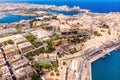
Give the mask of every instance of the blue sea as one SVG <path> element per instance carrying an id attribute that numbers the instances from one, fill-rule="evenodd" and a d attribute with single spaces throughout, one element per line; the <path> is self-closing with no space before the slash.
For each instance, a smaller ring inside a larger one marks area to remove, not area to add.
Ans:
<path id="1" fill-rule="evenodd" d="M 4 24 L 7 23 L 10 24 L 8 23 L 18 22 L 22 20 L 28 20 L 38 17 L 36 16 L 23 16 L 10 14 L 4 14 L 2 19 L 0 19 L 0 24 Z"/>
<path id="2" fill-rule="evenodd" d="M 104 58 L 102 58 L 92 63 L 92 80 L 120 80 L 120 50 L 116 50 L 118 51 L 112 51 L 110 54 L 112 55 L 108 55 Z"/>
<path id="3" fill-rule="evenodd" d="M 116 12 L 120 12 L 120 1 L 91 1 L 87 0 L 89 1 L 75 0 L 0 0 L 0 2 L 6 2 L 19 3 L 17 2 L 21 3 L 25 3 L 38 4 L 43 4 L 54 5 L 59 6 L 66 5 L 70 7 L 76 6 L 80 6 L 80 8 L 84 9 L 88 9 L 92 11 L 92 12 L 103 13 Z M 25 16 L 21 16 L 17 15 L 19 16 L 15 15 L 16 16 L 12 15 L 8 14 L 10 15 L 7 15 L 7 17 L 0 19 L 0 23 L 8 23 L 17 22 L 21 20 L 25 20 L 32 19 L 35 17 L 33 16 L 34 17 Z M 61 13 L 62 14 L 67 15 L 71 15 L 78 14 L 78 12 L 73 12 L 57 11 L 51 11 L 57 14 Z"/>
<path id="4" fill-rule="evenodd" d="M 57 6 L 66 5 L 70 7 L 76 6 L 80 6 L 80 8 L 84 9 L 88 9 L 92 11 L 92 12 L 101 13 L 118 12 L 120 12 L 120 2 L 119 0 L 113 1 L 115 0 L 110 1 L 106 0 L 108 1 L 102 0 L 103 1 L 98 0 L 100 1 L 97 1 L 93 0 L 95 1 L 90 0 L 86 1 L 78 0 L 41 0 L 33 1 L 35 0 L 29 1 L 30 0 L 26 1 L 22 0 L 17 1 L 14 0 L 4 1 L 4 0 L 0 2 L 14 2 L 14 3 L 18 2 L 23 3 L 40 4 L 57 5 Z M 92 80 L 120 80 L 120 50 L 116 50 L 118 51 L 112 51 L 110 56 L 105 56 L 107 57 L 98 60 L 93 63 L 92 64 Z M 0 23 L 8 23 L 17 22 L 21 20 L 26 20 L 36 18 L 33 16 L 34 17 L 27 16 L 23 16 L 8 14 L 6 14 L 7 16 L 1 19 L 0 18 Z M 61 13 L 66 15 L 70 15 L 79 14 L 76 12 L 68 12 L 60 11 L 62 12 L 56 11 L 53 12 L 57 13 Z"/>

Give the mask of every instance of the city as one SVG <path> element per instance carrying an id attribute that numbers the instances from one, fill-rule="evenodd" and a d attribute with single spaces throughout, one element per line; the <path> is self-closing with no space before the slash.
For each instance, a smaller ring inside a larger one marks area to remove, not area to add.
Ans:
<path id="1" fill-rule="evenodd" d="M 92 80 L 92 77 L 91 64 L 95 61 L 101 58 L 103 58 L 107 55 L 114 50 L 119 50 L 120 48 L 120 22 L 119 24 L 120 18 L 120 14 L 119 12 L 101 13 L 94 13 L 89 10 L 76 7 L 70 8 L 66 6 L 58 6 L 26 4 L 18 3 L 19 4 L 9 3 L 3 3 L 5 4 L 0 3 L 0 14 L 8 13 L 9 14 L 18 14 L 24 16 L 39 16 L 35 18 L 30 20 L 22 20 L 19 22 L 12 23 L 8 24 L 0 24 L 0 80 Z M 72 15 L 56 14 L 51 12 L 43 11 L 41 10 L 44 9 L 56 10 L 65 11 L 72 11 L 83 12 L 81 13 L 76 15 L 70 16 Z M 3 18 L 5 16 L 0 15 L 0 18 Z M 6 6 L 7 4 L 7 8 L 1 8 Z M 25 6 L 30 6 L 28 7 Z"/>

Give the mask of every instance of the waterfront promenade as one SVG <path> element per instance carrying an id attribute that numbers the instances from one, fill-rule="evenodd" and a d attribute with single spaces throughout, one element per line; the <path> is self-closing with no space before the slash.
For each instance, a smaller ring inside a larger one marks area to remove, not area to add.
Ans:
<path id="1" fill-rule="evenodd" d="M 89 57 L 90 58 L 85 58 L 83 61 L 82 66 L 80 68 L 79 72 L 79 76 L 78 80 L 92 80 L 92 74 L 91 70 L 92 72 L 91 67 L 92 62 L 93 62 L 103 57 L 108 54 L 112 51 L 118 49 L 120 47 L 119 43 L 118 45 L 115 45 L 110 48 L 104 49 L 103 48 L 102 52 L 97 54 L 95 53 L 96 54 Z M 87 63 L 87 67 L 86 65 Z"/>

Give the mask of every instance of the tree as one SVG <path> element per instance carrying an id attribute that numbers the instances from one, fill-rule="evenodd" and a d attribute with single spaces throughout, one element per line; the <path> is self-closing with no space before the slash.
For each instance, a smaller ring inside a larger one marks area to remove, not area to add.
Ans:
<path id="1" fill-rule="evenodd" d="M 39 78 L 37 74 L 33 74 L 31 77 L 32 80 L 39 80 Z"/>
<path id="2" fill-rule="evenodd" d="M 94 31 L 94 35 L 98 36 L 102 36 L 102 34 L 98 33 L 100 32 Z"/>
<path id="3" fill-rule="evenodd" d="M 48 69 L 52 67 L 51 63 L 49 62 L 43 62 L 40 64 L 42 68 Z"/>
<path id="4" fill-rule="evenodd" d="M 63 65 L 66 65 L 66 62 L 63 61 Z"/>
<path id="5" fill-rule="evenodd" d="M 54 76 L 54 72 L 50 72 L 50 76 Z"/>
<path id="6" fill-rule="evenodd" d="M 49 55 L 47 53 L 47 59 L 49 59 Z"/>
<path id="7" fill-rule="evenodd" d="M 56 76 L 60 76 L 60 73 L 58 72 L 56 72 Z"/>
<path id="8" fill-rule="evenodd" d="M 6 43 L 10 44 L 14 44 L 14 42 L 10 39 L 6 41 L 8 42 Z"/>
<path id="9" fill-rule="evenodd" d="M 110 27 L 106 24 L 103 24 L 103 28 L 108 28 Z"/>
<path id="10" fill-rule="evenodd" d="M 10 44 L 14 44 L 14 42 L 10 39 L 8 40 L 3 42 L 4 44 L 5 45 Z"/>
<path id="11" fill-rule="evenodd" d="M 50 53 L 52 52 L 56 49 L 53 47 L 52 40 L 52 39 L 44 41 L 49 45 L 47 46 L 48 50 L 45 52 Z"/>
<path id="12" fill-rule="evenodd" d="M 36 70 L 39 70 L 40 66 L 38 62 L 36 61 L 34 61 L 33 66 Z"/>
<path id="13" fill-rule="evenodd" d="M 33 41 L 35 42 L 32 42 L 33 46 L 38 47 L 42 45 L 42 42 L 37 41 Z"/>
<path id="14" fill-rule="evenodd" d="M 2 47 L 2 43 L 0 43 L 0 47 Z"/>

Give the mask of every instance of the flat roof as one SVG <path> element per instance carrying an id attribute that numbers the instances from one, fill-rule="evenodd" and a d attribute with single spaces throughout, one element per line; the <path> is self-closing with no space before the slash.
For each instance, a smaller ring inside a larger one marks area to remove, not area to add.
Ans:
<path id="1" fill-rule="evenodd" d="M 46 31 L 44 30 L 41 29 L 37 30 L 30 32 L 39 39 L 41 38 L 45 38 L 49 36 L 51 33 L 48 32 L 50 31 Z"/>
<path id="2" fill-rule="evenodd" d="M 24 37 L 22 37 L 14 39 L 14 43 L 18 44 L 19 43 L 27 41 Z"/>
<path id="3" fill-rule="evenodd" d="M 6 54 L 7 53 L 12 51 L 16 51 L 17 49 L 15 45 L 7 44 L 9 45 L 7 45 L 3 48 Z"/>
<path id="4" fill-rule="evenodd" d="M 24 37 L 20 34 L 16 34 L 18 35 L 14 35 L 5 37 L 0 38 L 0 42 L 3 42 L 7 40 L 12 39 L 14 42 L 14 38 L 15 39 L 22 37 Z"/>
<path id="5" fill-rule="evenodd" d="M 18 48 L 20 49 L 25 48 L 33 45 L 29 42 L 23 42 L 25 43 L 18 44 Z"/>

